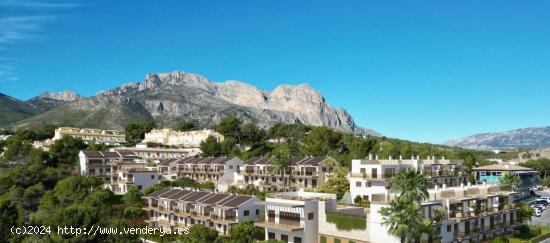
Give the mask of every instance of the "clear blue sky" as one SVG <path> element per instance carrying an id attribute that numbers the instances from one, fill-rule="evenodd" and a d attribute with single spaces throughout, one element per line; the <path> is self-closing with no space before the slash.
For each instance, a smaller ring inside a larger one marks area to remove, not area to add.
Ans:
<path id="1" fill-rule="evenodd" d="M 141 81 L 146 73 L 182 70 L 201 74 L 214 81 L 234 79 L 250 83 L 264 89 L 271 89 L 282 83 L 308 83 L 322 92 L 330 103 L 348 110 L 359 125 L 372 128 L 387 136 L 419 141 L 438 142 L 476 133 L 550 124 L 550 1 L 391 1 L 300 1 L 109 1 L 105 0 L 87 1 L 0 0 L 0 91 L 21 99 L 27 99 L 44 91 L 72 90 L 86 96 L 131 81 Z"/>

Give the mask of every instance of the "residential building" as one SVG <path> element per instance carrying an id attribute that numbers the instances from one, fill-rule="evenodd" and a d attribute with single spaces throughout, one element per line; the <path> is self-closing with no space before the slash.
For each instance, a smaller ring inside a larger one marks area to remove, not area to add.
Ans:
<path id="1" fill-rule="evenodd" d="M 101 143 L 109 145 L 118 145 L 122 144 L 126 142 L 124 133 L 120 131 L 112 130 L 106 130 L 86 128 L 62 127 L 55 129 L 55 134 L 53 138 L 54 141 L 60 139 L 65 136 L 70 136 L 82 139 L 85 143 Z"/>
<path id="2" fill-rule="evenodd" d="M 444 187 L 448 187 L 457 186 L 467 181 L 467 175 L 463 169 L 463 160 L 451 160 L 443 158 L 439 159 L 433 157 L 426 159 L 421 159 L 417 157 L 409 159 L 404 159 L 401 157 L 397 159 L 390 158 L 386 160 L 378 159 L 378 157 L 373 158 L 370 154 L 368 159 L 356 159 L 352 160 L 352 166 L 350 176 L 349 175 L 351 200 L 353 200 L 358 196 L 370 201 L 372 194 L 382 193 L 389 188 L 389 180 L 396 175 L 402 170 L 407 169 L 412 169 L 419 170 L 432 181 L 433 186 Z"/>
<path id="3" fill-rule="evenodd" d="M 238 173 L 241 166 L 245 163 L 237 157 L 229 158 L 231 157 L 188 157 L 186 158 L 178 158 L 163 160 L 158 165 L 158 173 L 166 180 L 174 180 L 183 177 L 187 177 L 195 180 L 199 182 L 217 182 L 226 174 Z M 234 182 L 226 179 L 224 181 L 226 185 Z"/>
<path id="4" fill-rule="evenodd" d="M 111 167 L 117 163 L 126 163 L 137 162 L 142 158 L 129 151 L 123 151 L 105 152 L 89 150 L 83 150 L 79 152 L 79 159 L 80 175 L 87 176 L 93 176 L 104 179 L 107 183 L 111 183 L 111 176 L 112 174 Z"/>
<path id="5" fill-rule="evenodd" d="M 316 157 L 294 157 L 291 161 L 290 169 L 283 175 L 275 169 L 270 158 L 262 157 L 254 157 L 246 161 L 240 172 L 241 177 L 236 180 L 240 188 L 254 187 L 264 191 L 276 190 L 281 189 L 284 185 L 291 190 L 306 189 L 314 189 L 320 184 L 325 182 L 330 174 L 336 170 L 339 166 L 338 162 L 332 158 L 327 156 L 320 156 Z"/>
<path id="6" fill-rule="evenodd" d="M 441 188 L 437 187 L 428 190 L 430 198 L 421 204 L 424 219 L 431 220 L 437 229 L 435 234 L 417 239 L 421 242 L 479 242 L 483 239 L 488 239 L 500 235 L 512 233 L 521 223 L 518 218 L 519 205 L 514 204 L 513 197 L 517 192 L 506 191 L 496 185 L 483 184 L 479 185 L 471 185 L 448 188 Z M 383 220 L 379 210 L 388 206 L 389 202 L 397 197 L 397 194 L 387 190 L 383 193 L 372 195 L 368 223 L 371 239 L 375 236 L 376 242 L 397 243 L 399 239 L 388 234 L 388 228 L 382 224 Z"/>
<path id="7" fill-rule="evenodd" d="M 512 164 L 505 163 L 501 164 L 497 164 L 478 167 L 474 168 L 475 178 L 478 183 L 499 184 L 501 178 L 505 173 L 509 173 L 516 176 L 520 178 L 520 183 L 515 190 L 521 193 L 519 196 L 528 196 L 530 193 L 530 188 L 533 186 L 538 184 L 539 180 L 537 176 L 538 172 L 530 168 Z"/>
<path id="8" fill-rule="evenodd" d="M 212 136 L 218 140 L 218 142 L 222 142 L 224 140 L 224 136 L 220 134 L 213 130 L 208 130 L 180 131 L 173 130 L 169 128 L 165 128 L 161 129 L 154 129 L 149 132 L 145 134 L 145 137 L 142 143 L 152 143 L 183 148 L 199 148 L 201 143 L 205 140 L 210 136 Z"/>
<path id="9" fill-rule="evenodd" d="M 188 157 L 195 156 L 199 155 L 201 152 L 200 148 L 177 148 L 155 147 L 149 147 L 144 144 L 139 144 L 134 147 L 117 147 L 110 150 L 117 151 L 131 151 L 140 157 L 147 162 L 157 163 L 162 160 L 174 158 Z"/>
<path id="10" fill-rule="evenodd" d="M 111 163 L 111 173 L 110 182 L 105 184 L 104 188 L 110 189 L 112 191 L 116 194 L 125 194 L 128 190 L 128 188 L 134 186 L 142 192 L 149 187 L 154 185 L 160 182 L 160 177 L 155 167 L 151 168 L 147 167 L 145 163 L 125 162 L 119 162 L 117 163 Z"/>
<path id="11" fill-rule="evenodd" d="M 251 220 L 256 222 L 263 213 L 264 206 L 260 204 L 261 200 L 253 196 L 225 194 L 201 191 L 193 191 L 176 188 L 164 188 L 160 190 L 152 193 L 146 197 L 147 203 L 144 209 L 147 217 L 146 223 L 151 227 L 187 228 L 197 224 L 202 224 L 208 227 L 216 230 L 221 234 L 226 235 L 231 227 L 235 224 Z"/>

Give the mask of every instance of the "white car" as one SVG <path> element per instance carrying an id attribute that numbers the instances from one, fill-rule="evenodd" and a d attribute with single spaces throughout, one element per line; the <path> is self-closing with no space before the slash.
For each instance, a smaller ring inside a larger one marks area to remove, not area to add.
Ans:
<path id="1" fill-rule="evenodd" d="M 549 204 L 550 202 L 550 197 L 541 197 L 536 200 L 544 200 L 548 202 Z"/>
<path id="2" fill-rule="evenodd" d="M 535 210 L 534 214 L 533 215 L 533 216 L 540 217 L 542 214 L 540 210 Z"/>
<path id="3" fill-rule="evenodd" d="M 539 191 L 543 190 L 542 186 L 538 185 L 536 186 L 532 186 L 531 189 L 533 191 Z"/>

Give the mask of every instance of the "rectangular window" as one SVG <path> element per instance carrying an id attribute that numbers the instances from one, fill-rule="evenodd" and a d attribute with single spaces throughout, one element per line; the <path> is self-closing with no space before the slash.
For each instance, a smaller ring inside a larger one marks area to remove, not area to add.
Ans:
<path id="1" fill-rule="evenodd" d="M 294 237 L 294 243 L 302 243 L 302 241 L 301 237 Z"/>
<path id="2" fill-rule="evenodd" d="M 319 241 L 321 243 L 327 243 L 327 240 L 325 236 L 321 235 Z"/>
<path id="3" fill-rule="evenodd" d="M 366 168 L 361 168 L 360 170 L 360 174 L 361 172 L 362 174 L 366 173 Z"/>
<path id="4" fill-rule="evenodd" d="M 288 235 L 282 234 L 281 235 L 281 241 L 288 242 Z"/>
<path id="5" fill-rule="evenodd" d="M 256 215 L 259 215 L 260 211 L 259 209 L 256 209 Z"/>
<path id="6" fill-rule="evenodd" d="M 249 210 L 245 210 L 244 212 L 244 216 L 249 216 Z"/>
<path id="7" fill-rule="evenodd" d="M 315 213 L 311 212 L 309 213 L 308 214 L 308 220 L 313 220 L 314 218 L 314 214 Z"/>
<path id="8" fill-rule="evenodd" d="M 268 239 L 275 239 L 275 233 L 271 232 L 268 232 Z M 326 243 L 326 241 L 324 242 Z"/>
<path id="9" fill-rule="evenodd" d="M 361 187 L 362 183 L 361 181 L 357 181 L 356 183 L 356 187 Z"/>
<path id="10" fill-rule="evenodd" d="M 154 180 L 155 179 L 155 175 L 151 175 L 151 179 Z"/>
<path id="11" fill-rule="evenodd" d="M 451 225 L 447 225 L 447 232 L 451 232 L 452 229 Z"/>

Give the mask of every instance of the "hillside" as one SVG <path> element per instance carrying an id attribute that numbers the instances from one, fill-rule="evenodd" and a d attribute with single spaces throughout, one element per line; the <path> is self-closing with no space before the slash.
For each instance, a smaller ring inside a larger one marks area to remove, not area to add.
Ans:
<path id="1" fill-rule="evenodd" d="M 0 93 L 0 126 L 4 126 L 24 119 L 32 116 L 39 113 L 40 109 L 33 105 L 19 100 L 4 94 Z"/>
<path id="2" fill-rule="evenodd" d="M 528 148 L 533 148 L 541 146 L 546 147 L 550 146 L 550 127 L 533 127 L 531 128 L 525 128 L 512 130 L 504 132 L 478 134 L 458 139 L 445 142 L 446 145 L 466 148 L 479 149 L 505 149 Z"/>
<path id="3" fill-rule="evenodd" d="M 319 92 L 306 84 L 300 85 L 281 85 L 271 91 L 263 91 L 251 85 L 238 81 L 227 81 L 220 83 L 212 82 L 200 75 L 178 71 L 169 73 L 148 74 L 142 82 L 129 83 L 113 89 L 99 92 L 94 96 L 86 98 L 77 97 L 75 100 L 53 105 L 51 109 L 39 115 L 20 121 L 15 125 L 19 128 L 32 127 L 47 123 L 110 129 L 120 129 L 130 121 L 154 121 L 160 126 L 172 126 L 183 120 L 192 121 L 203 127 L 211 126 L 218 123 L 224 116 L 235 116 L 243 121 L 256 123 L 262 127 L 268 127 L 278 122 L 291 123 L 301 123 L 309 125 L 330 127 L 344 132 L 362 135 L 380 135 L 372 130 L 358 127 L 351 116 L 343 109 L 332 107 Z M 47 109 L 43 102 L 30 101 Z"/>

